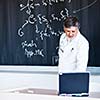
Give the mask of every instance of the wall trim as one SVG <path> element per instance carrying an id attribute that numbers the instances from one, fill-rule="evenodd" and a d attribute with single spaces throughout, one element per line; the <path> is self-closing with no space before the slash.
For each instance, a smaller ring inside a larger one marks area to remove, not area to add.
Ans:
<path id="1" fill-rule="evenodd" d="M 0 66 L 0 74 L 1 72 L 5 73 L 3 72 L 8 73 L 21 73 L 34 74 L 57 74 L 58 72 L 58 67 L 56 66 Z M 98 67 L 88 66 L 87 71 L 90 71 L 91 75 L 92 74 L 100 75 L 100 67 Z"/>

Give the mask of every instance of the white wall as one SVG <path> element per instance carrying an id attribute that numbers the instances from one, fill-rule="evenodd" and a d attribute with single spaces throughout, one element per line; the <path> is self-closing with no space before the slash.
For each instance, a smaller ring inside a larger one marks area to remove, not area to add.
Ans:
<path id="1" fill-rule="evenodd" d="M 0 91 L 9 90 L 13 90 L 21 88 L 35 88 L 50 89 L 56 89 L 57 91 L 58 83 L 57 68 L 58 67 L 44 67 L 44 68 L 40 66 L 40 70 L 39 68 L 38 70 L 39 67 L 38 66 L 36 67 L 29 66 L 25 67 L 26 66 L 19 67 L 21 66 L 0 66 Z M 100 93 L 100 84 L 99 86 L 100 80 L 100 75 L 96 74 L 98 75 L 91 74 L 90 77 L 90 91 L 94 91 L 98 92 L 99 91 Z M 27 71 L 27 67 L 28 67 L 29 67 L 28 69 Z"/>

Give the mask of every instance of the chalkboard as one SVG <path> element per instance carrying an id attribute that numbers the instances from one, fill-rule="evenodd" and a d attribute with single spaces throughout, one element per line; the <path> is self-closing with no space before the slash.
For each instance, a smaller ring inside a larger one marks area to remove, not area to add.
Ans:
<path id="1" fill-rule="evenodd" d="M 63 32 L 63 22 L 66 17 L 74 15 L 78 17 L 80 21 L 81 28 L 80 29 L 81 33 L 89 40 L 90 44 L 89 61 L 88 65 L 91 66 L 100 66 L 100 60 L 99 62 L 100 55 L 99 50 L 100 52 L 100 48 L 99 44 L 100 40 L 99 38 L 100 34 L 99 32 L 100 20 L 99 15 L 100 17 L 100 1 L 98 0 L 0 0 L 0 65 L 33 65 L 50 66 L 54 66 L 58 65 L 58 56 L 59 40 L 60 36 Z"/>

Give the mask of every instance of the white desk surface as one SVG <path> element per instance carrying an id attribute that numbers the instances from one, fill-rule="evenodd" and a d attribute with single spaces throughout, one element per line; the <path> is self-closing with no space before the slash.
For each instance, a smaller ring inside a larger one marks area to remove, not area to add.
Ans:
<path id="1" fill-rule="evenodd" d="M 58 96 L 58 94 L 57 90 L 44 89 L 30 88 L 26 88 L 22 89 L 24 88 L 21 88 L 17 89 L 4 91 L 0 93 L 0 100 L 34 100 L 32 99 L 39 100 L 57 100 L 55 99 L 60 100 L 100 100 L 100 92 L 95 92 L 89 93 L 89 96 L 87 97 L 73 97 L 69 96 L 71 97 L 67 96 Z"/>
<path id="2" fill-rule="evenodd" d="M 50 95 L 36 94 L 32 94 L 18 93 L 0 93 L 0 100 L 100 100 L 99 98 L 83 97 L 72 97 L 62 96 Z"/>
<path id="3" fill-rule="evenodd" d="M 47 95 L 51 95 L 58 96 L 58 94 L 57 90 L 45 89 L 29 88 L 18 88 L 20 89 L 9 90 L 5 92 L 10 93 L 19 93 L 32 94 L 38 94 Z M 99 98 L 100 100 L 100 92 L 89 92 L 89 96 L 87 97 L 92 98 Z"/>

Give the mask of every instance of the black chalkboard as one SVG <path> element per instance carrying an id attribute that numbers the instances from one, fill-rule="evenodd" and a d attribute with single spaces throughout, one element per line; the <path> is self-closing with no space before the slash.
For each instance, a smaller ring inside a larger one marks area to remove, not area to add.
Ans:
<path id="1" fill-rule="evenodd" d="M 0 0 L 0 65 L 33 65 L 50 66 L 54 66 L 58 64 L 58 50 L 59 38 L 63 31 L 63 23 L 64 19 L 68 16 L 74 15 L 78 17 L 79 18 L 81 27 L 80 30 L 85 37 L 89 40 L 90 44 L 90 50 L 89 61 L 88 65 L 91 66 L 100 66 L 100 60 L 99 62 L 100 55 L 99 50 L 100 52 L 100 48 L 99 44 L 100 40 L 99 38 L 100 36 L 99 32 L 100 20 L 99 15 L 100 17 L 100 1 L 98 0 Z"/>

